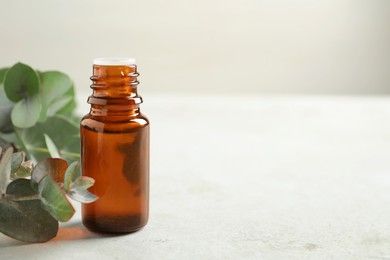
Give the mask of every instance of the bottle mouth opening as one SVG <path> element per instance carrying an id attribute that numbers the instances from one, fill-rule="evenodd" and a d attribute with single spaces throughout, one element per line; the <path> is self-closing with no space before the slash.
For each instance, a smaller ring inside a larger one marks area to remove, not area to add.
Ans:
<path id="1" fill-rule="evenodd" d="M 134 65 L 136 64 L 136 60 L 135 58 L 127 57 L 99 57 L 101 58 L 96 58 L 93 60 L 93 64 L 95 65 L 114 66 L 119 66 Z"/>

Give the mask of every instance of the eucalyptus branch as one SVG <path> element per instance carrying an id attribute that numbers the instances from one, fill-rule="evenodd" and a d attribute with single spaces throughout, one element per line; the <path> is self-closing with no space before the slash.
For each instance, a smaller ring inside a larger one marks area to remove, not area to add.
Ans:
<path id="1" fill-rule="evenodd" d="M 56 236 L 59 227 L 58 222 L 66 222 L 76 213 L 68 198 L 75 199 L 83 203 L 89 203 L 94 201 L 98 198 L 87 191 L 94 184 L 94 180 L 80 175 L 77 168 L 80 157 L 80 140 L 79 123 L 80 119 L 75 113 L 76 102 L 74 86 L 70 77 L 60 71 L 38 71 L 23 63 L 17 63 L 11 67 L 0 69 L 0 138 L 0 232 L 17 240 L 28 242 L 45 242 Z M 18 149 L 14 154 L 13 148 Z"/>

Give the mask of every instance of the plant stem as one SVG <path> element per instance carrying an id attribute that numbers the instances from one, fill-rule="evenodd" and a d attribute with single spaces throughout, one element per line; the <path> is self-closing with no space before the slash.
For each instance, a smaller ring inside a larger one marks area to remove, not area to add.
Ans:
<path id="1" fill-rule="evenodd" d="M 32 151 L 44 153 L 50 154 L 49 150 L 45 148 L 35 147 L 27 147 L 27 149 Z M 60 150 L 59 153 L 61 154 L 69 157 L 80 158 L 80 155 L 78 153 L 74 153 Z"/>

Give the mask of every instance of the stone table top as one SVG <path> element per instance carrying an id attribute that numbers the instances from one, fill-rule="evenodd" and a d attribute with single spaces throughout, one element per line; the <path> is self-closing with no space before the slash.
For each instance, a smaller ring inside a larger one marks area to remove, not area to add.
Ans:
<path id="1" fill-rule="evenodd" d="M 306 96 L 187 96 L 145 95 L 142 110 L 151 120 L 151 203 L 149 224 L 142 231 L 122 236 L 103 236 L 89 232 L 82 226 L 79 211 L 70 222 L 62 224 L 57 237 L 45 244 L 25 244 L 0 235 L 0 259 L 237 259 L 390 259 L 390 97 Z M 81 95 L 79 112 L 87 113 L 86 95 Z"/>

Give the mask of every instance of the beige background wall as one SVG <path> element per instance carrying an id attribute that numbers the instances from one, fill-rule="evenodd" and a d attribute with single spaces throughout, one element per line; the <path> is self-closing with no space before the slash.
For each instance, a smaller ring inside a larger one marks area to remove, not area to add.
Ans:
<path id="1" fill-rule="evenodd" d="M 178 0 L 145 1 L 112 0 L 108 1 L 66 0 L 36 0 L 32 1 L 14 0 L 0 0 L 0 66 L 8 66 L 20 60 L 42 70 L 59 69 L 71 75 L 80 91 L 88 91 L 92 58 L 99 56 L 128 55 L 137 57 L 143 92 L 214 93 L 304 93 L 337 94 L 341 93 L 360 94 L 371 93 L 375 94 L 390 93 L 390 0 L 380 0 L 213 0 L 182 1 Z"/>

